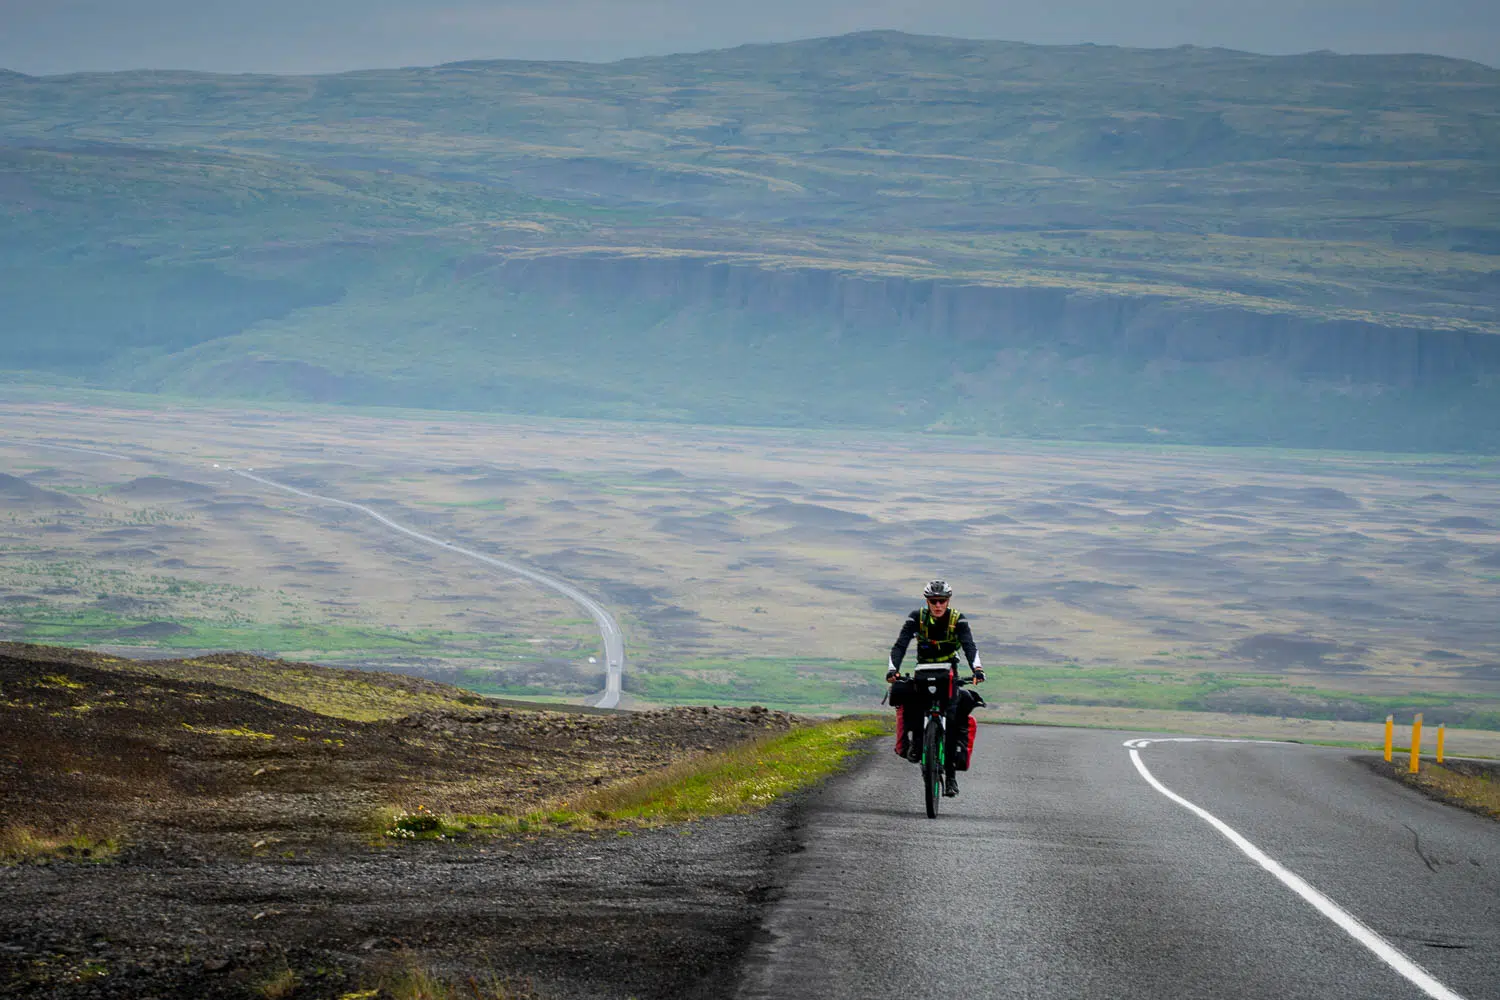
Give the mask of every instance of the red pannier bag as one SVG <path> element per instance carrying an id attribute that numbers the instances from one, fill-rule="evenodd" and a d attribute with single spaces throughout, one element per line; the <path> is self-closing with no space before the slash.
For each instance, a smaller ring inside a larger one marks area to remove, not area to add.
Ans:
<path id="1" fill-rule="evenodd" d="M 960 690 L 955 701 L 953 717 L 951 723 L 958 731 L 953 734 L 953 758 L 954 770 L 965 771 L 969 769 L 977 730 L 977 721 L 971 714 L 976 708 L 985 706 L 985 701 L 972 687 Z"/>
<path id="2" fill-rule="evenodd" d="M 968 771 L 972 756 L 972 752 L 977 732 L 977 720 L 971 716 L 959 721 L 959 725 L 966 727 L 960 731 L 955 741 L 953 762 L 955 771 Z"/>
<path id="3" fill-rule="evenodd" d="M 887 697 L 888 701 L 896 710 L 896 743 L 894 750 L 899 755 L 905 755 L 905 730 L 904 726 L 905 706 L 910 699 L 912 692 L 912 685 L 910 681 L 905 679 L 897 679 L 890 687 Z"/>

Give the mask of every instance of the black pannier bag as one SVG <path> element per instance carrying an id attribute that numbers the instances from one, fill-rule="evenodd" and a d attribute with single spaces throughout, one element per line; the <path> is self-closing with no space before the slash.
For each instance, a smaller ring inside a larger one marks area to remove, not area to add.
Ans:
<path id="1" fill-rule="evenodd" d="M 913 691 L 913 685 L 910 680 L 898 679 L 889 685 L 888 698 L 889 704 L 893 707 L 900 707 L 910 702 Z"/>

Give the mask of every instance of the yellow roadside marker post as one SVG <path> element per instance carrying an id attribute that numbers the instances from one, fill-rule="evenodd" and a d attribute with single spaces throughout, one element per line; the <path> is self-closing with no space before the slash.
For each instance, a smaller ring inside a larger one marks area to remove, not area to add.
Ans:
<path id="1" fill-rule="evenodd" d="M 1445 725 L 1441 724 L 1437 727 L 1436 748 L 1436 763 L 1441 764 L 1444 758 L 1444 749 Z"/>
<path id="2" fill-rule="evenodd" d="M 1393 754 L 1393 734 L 1394 724 L 1393 715 L 1388 715 L 1385 724 L 1384 758 L 1386 762 L 1391 762 Z"/>
<path id="3" fill-rule="evenodd" d="M 1417 713 L 1414 719 L 1412 731 L 1409 768 L 1409 772 L 1415 774 L 1419 772 L 1419 761 L 1422 720 L 1422 713 Z"/>

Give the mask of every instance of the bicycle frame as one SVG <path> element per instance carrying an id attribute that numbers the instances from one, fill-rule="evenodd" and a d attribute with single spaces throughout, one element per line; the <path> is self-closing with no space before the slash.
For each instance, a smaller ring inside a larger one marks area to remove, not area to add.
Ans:
<path id="1" fill-rule="evenodd" d="M 912 678 L 919 691 L 924 688 L 927 699 L 926 716 L 922 732 L 922 746 L 921 769 L 924 787 L 924 803 L 928 818 L 936 818 L 943 793 L 943 783 L 946 771 L 946 716 L 948 707 L 956 690 L 964 682 L 955 676 L 953 665 L 944 665 L 941 669 L 930 665 L 919 665 Z M 946 696 L 939 697 L 939 685 L 947 690 Z"/>

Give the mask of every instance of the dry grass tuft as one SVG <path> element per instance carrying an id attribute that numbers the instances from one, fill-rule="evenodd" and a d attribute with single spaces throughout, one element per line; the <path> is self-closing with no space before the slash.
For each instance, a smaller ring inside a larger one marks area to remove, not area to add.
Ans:
<path id="1" fill-rule="evenodd" d="M 491 975 L 480 977 L 471 976 L 459 983 L 446 981 L 412 956 L 407 956 L 396 971 L 382 979 L 378 995 L 396 1000 L 537 1000 L 537 995 L 528 984 L 518 986 L 510 981 Z"/>
<path id="2" fill-rule="evenodd" d="M 284 965 L 258 983 L 257 990 L 261 996 L 269 1000 L 283 1000 L 293 995 L 301 983 L 301 979 L 295 971 L 288 966 Z"/>
<path id="3" fill-rule="evenodd" d="M 451 1000 L 454 995 L 450 987 L 429 970 L 413 961 L 410 961 L 385 984 L 383 991 L 394 1000 Z"/>

